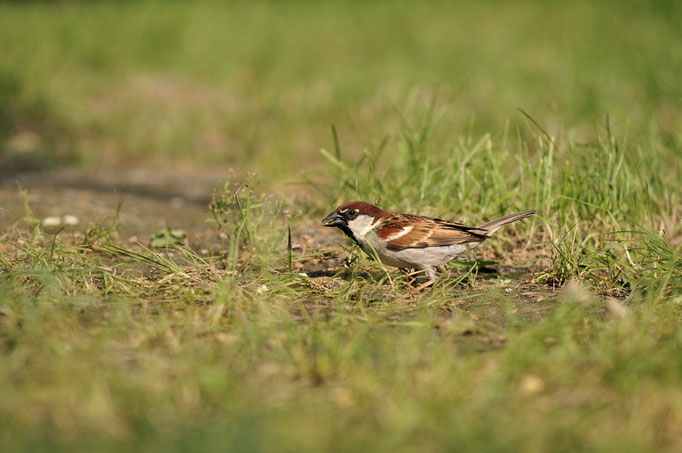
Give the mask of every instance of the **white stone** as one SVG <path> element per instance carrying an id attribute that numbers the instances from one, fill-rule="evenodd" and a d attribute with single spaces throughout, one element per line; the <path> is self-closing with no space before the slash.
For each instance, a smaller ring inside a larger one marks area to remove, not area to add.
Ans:
<path id="1" fill-rule="evenodd" d="M 48 216 L 43 219 L 41 223 L 45 227 L 55 227 L 61 225 L 62 219 L 58 216 Z"/>
<path id="2" fill-rule="evenodd" d="M 74 215 L 64 215 L 62 218 L 62 222 L 66 225 L 73 226 L 77 225 L 79 222 L 79 218 Z"/>

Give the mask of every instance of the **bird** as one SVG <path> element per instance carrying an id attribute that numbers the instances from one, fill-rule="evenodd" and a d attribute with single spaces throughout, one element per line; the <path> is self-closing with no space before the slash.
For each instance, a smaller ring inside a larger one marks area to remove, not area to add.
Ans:
<path id="1" fill-rule="evenodd" d="M 367 254 L 378 259 L 386 265 L 403 269 L 414 269 L 426 273 L 431 284 L 436 281 L 438 268 L 460 255 L 475 248 L 506 224 L 532 216 L 536 211 L 530 210 L 508 215 L 483 223 L 477 227 L 467 226 L 461 223 L 418 215 L 390 212 L 364 201 L 350 201 L 340 206 L 322 220 L 323 226 L 338 228 Z"/>

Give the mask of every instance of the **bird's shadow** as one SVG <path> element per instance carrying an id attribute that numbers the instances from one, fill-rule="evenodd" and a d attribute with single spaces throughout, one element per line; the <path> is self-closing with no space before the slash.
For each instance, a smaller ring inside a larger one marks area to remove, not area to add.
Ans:
<path id="1" fill-rule="evenodd" d="M 457 261 L 455 266 L 448 267 L 448 271 L 452 274 L 453 278 L 457 278 L 457 275 L 464 276 L 476 266 L 475 272 L 478 278 L 489 280 L 495 279 L 501 276 L 515 277 L 529 274 L 529 270 L 526 268 L 510 266 L 504 266 L 504 272 L 500 272 L 501 268 L 498 261 Z M 309 278 L 334 277 L 349 281 L 356 278 L 360 278 L 379 282 L 385 280 L 386 276 L 385 272 L 354 271 L 345 266 L 340 268 L 320 270 L 302 270 Z M 418 275 L 413 278 L 413 282 L 422 283 L 422 280 L 426 280 L 426 275 Z"/>
<path id="2" fill-rule="evenodd" d="M 360 277 L 366 279 L 379 280 L 381 275 L 386 275 L 383 273 L 373 273 L 362 271 L 358 272 L 354 272 L 345 267 L 329 270 L 323 270 L 303 271 L 309 278 L 330 277 L 337 277 L 349 281 L 354 278 Z"/>

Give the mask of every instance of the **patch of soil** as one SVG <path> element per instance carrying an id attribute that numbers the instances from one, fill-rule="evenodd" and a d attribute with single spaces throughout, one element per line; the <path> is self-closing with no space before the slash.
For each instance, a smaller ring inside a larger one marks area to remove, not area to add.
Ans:
<path id="1" fill-rule="evenodd" d="M 208 208 L 212 191 L 221 182 L 216 175 L 198 177 L 189 175 L 167 174 L 149 170 L 139 170 L 128 172 L 114 172 L 84 173 L 71 170 L 54 171 L 8 175 L 0 175 L 0 226 L 4 230 L 18 224 L 30 214 L 25 207 L 26 201 L 37 221 L 52 218 L 51 222 L 56 229 L 66 225 L 65 231 L 81 229 L 93 221 L 107 226 L 116 218 L 119 203 L 121 203 L 119 218 L 123 239 L 126 235 L 139 237 L 143 242 L 163 228 L 170 228 L 191 231 L 205 231 L 211 228 L 204 221 L 211 216 Z M 24 200 L 21 194 L 23 190 L 27 194 Z M 65 224 L 66 216 L 71 216 Z"/>
<path id="2" fill-rule="evenodd" d="M 0 228 L 5 231 L 27 224 L 21 221 L 31 214 L 40 221 L 52 217 L 61 222 L 71 215 L 71 225 L 54 225 L 53 232 L 65 227 L 65 233 L 83 230 L 91 221 L 107 227 L 117 214 L 117 206 L 122 202 L 119 217 L 120 226 L 118 240 L 148 244 L 151 237 L 164 228 L 185 231 L 192 249 L 221 250 L 224 241 L 214 224 L 206 222 L 211 216 L 208 206 L 214 190 L 221 187 L 225 174 L 215 173 L 187 174 L 140 169 L 126 172 L 119 171 L 88 173 L 70 170 L 0 175 Z M 533 277 L 538 271 L 538 261 L 533 262 L 533 253 L 528 251 L 528 244 L 519 241 L 514 256 L 519 263 L 525 263 L 532 267 L 521 267 L 508 264 L 495 255 L 494 248 L 483 244 L 475 253 L 479 260 L 477 277 L 474 284 L 468 283 L 457 287 L 453 294 L 453 304 L 469 306 L 473 303 L 477 311 L 489 309 L 490 298 L 485 302 L 475 302 L 475 294 L 496 291 L 530 303 L 546 297 L 547 289 L 534 283 Z M 352 256 L 345 237 L 337 230 L 322 227 L 316 219 L 297 221 L 292 227 L 292 246 L 295 256 L 294 271 L 305 274 L 321 283 L 337 274 L 342 278 L 353 278 L 350 272 L 338 274 Z M 465 262 L 451 267 L 450 277 L 455 280 L 467 272 L 471 264 Z M 370 278 L 378 269 L 369 265 L 365 272 L 355 278 Z M 281 256 L 286 257 L 286 242 L 280 246 Z M 532 317 L 537 304 L 529 307 L 527 316 Z M 31 211 L 27 212 L 25 205 L 27 201 Z M 25 198 L 21 196 L 22 189 L 27 194 Z"/>

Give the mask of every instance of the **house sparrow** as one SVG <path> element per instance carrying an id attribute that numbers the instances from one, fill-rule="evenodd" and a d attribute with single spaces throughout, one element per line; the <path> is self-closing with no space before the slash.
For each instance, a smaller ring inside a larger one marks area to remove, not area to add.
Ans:
<path id="1" fill-rule="evenodd" d="M 532 210 L 509 215 L 484 223 L 477 227 L 466 226 L 459 223 L 416 215 L 389 212 L 364 201 L 352 201 L 342 205 L 322 220 L 323 226 L 339 228 L 364 251 L 371 256 L 377 257 L 382 263 L 399 268 L 412 268 L 426 272 L 432 283 L 436 278 L 436 268 L 447 263 L 459 255 L 474 248 L 506 224 L 531 216 L 537 211 Z"/>

